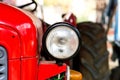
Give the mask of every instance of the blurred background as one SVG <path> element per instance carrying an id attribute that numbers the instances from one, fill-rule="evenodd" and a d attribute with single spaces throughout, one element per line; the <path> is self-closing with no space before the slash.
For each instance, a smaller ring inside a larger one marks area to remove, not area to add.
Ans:
<path id="1" fill-rule="evenodd" d="M 56 22 L 61 21 L 61 16 L 63 13 L 67 13 L 70 12 L 74 13 L 74 16 L 75 14 L 77 18 L 77 22 L 88 21 L 94 21 L 92 22 L 100 21 L 100 19 L 98 19 L 101 15 L 101 11 L 103 11 L 103 10 L 106 6 L 108 4 L 109 0 L 63 0 L 65 1 L 59 0 L 34 0 L 38 3 L 39 7 L 37 10 L 37 14 L 36 15 L 41 18 L 41 10 L 40 10 L 42 6 L 45 21 L 51 24 L 55 23 Z M 33 0 L 24 0 L 24 2 L 21 2 L 21 0 L 4 0 L 2 1 L 13 5 L 19 6 L 30 2 Z M 34 5 L 31 7 L 30 8 L 34 7 Z"/>

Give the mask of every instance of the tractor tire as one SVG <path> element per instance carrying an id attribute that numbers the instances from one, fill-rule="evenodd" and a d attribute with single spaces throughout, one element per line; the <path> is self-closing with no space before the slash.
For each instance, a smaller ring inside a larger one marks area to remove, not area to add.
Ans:
<path id="1" fill-rule="evenodd" d="M 105 33 L 105 31 L 102 25 L 98 23 L 86 22 L 81 23 L 77 24 L 77 27 L 81 34 L 82 41 L 82 45 L 80 50 L 78 54 L 78 55 L 73 58 L 73 62 L 71 63 L 73 63 L 72 67 L 73 69 L 81 72 L 83 76 L 83 80 L 111 80 L 109 79 L 110 77 L 110 73 L 108 63 L 108 53 L 106 43 L 107 37 Z"/>
<path id="2" fill-rule="evenodd" d="M 110 80 L 120 80 L 120 66 L 117 67 L 111 70 L 111 73 Z"/>

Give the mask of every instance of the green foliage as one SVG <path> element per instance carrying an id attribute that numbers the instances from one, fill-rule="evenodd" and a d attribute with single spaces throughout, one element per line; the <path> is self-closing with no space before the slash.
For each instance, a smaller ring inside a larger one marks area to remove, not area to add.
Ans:
<path id="1" fill-rule="evenodd" d="M 63 73 L 61 74 L 59 75 L 61 76 L 58 75 L 53 77 L 49 80 L 63 80 L 65 76 L 64 77 L 64 73 Z M 58 79 L 58 76 L 60 77 Z"/>
<path id="2" fill-rule="evenodd" d="M 62 76 L 58 79 L 58 77 L 53 78 L 53 80 L 59 80 L 63 80 L 64 76 L 65 75 Z"/>

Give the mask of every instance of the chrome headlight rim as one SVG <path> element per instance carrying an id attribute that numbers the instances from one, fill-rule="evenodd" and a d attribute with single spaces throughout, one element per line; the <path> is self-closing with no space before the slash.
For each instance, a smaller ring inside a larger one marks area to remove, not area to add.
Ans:
<path id="1" fill-rule="evenodd" d="M 79 52 L 81 45 L 82 41 L 81 43 L 81 37 L 80 33 L 77 29 L 77 28 L 70 24 L 66 22 L 60 22 L 53 24 L 54 25 L 49 26 L 45 33 L 44 32 L 42 43 L 43 50 L 47 53 L 47 55 L 56 60 L 67 60 L 72 58 Z M 50 31 L 57 27 L 61 27 L 59 26 L 64 26 L 69 28 L 73 30 L 76 34 L 78 38 L 78 42 L 79 40 L 77 49 L 73 55 L 67 58 L 61 59 L 62 58 L 57 58 L 50 54 L 50 53 L 47 48 L 46 40 L 48 35 Z"/>

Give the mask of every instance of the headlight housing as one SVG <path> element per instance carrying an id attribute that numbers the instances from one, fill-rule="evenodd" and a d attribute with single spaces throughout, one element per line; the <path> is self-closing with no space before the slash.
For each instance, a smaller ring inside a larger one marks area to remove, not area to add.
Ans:
<path id="1" fill-rule="evenodd" d="M 57 23 L 50 26 L 44 34 L 43 39 L 43 48 L 49 55 L 55 59 L 60 60 L 70 59 L 72 57 L 79 51 L 81 44 L 81 40 L 79 31 L 74 27 L 73 26 L 69 24 L 64 22 L 59 22 L 61 23 Z"/>

